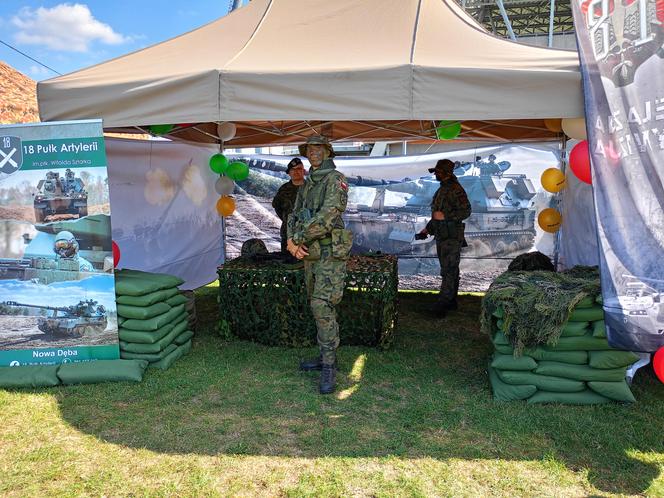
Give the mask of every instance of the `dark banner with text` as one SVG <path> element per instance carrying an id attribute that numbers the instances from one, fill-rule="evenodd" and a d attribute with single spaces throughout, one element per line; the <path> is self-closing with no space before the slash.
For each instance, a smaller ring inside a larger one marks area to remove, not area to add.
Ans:
<path id="1" fill-rule="evenodd" d="M 664 288 L 664 34 L 662 23 L 664 16 L 664 0 L 593 0 L 587 1 L 573 0 L 574 13 L 584 86 L 588 142 L 592 165 L 592 178 L 597 218 L 604 306 L 609 342 L 616 347 L 635 351 L 652 352 L 664 345 L 664 304 L 661 299 Z"/>

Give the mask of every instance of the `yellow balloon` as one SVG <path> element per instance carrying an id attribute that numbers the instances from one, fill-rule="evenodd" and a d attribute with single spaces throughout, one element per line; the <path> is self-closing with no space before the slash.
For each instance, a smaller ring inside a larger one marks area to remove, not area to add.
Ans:
<path id="1" fill-rule="evenodd" d="M 559 230 L 562 220 L 562 216 L 556 209 L 552 208 L 546 208 L 539 213 L 538 218 L 538 223 L 541 228 L 545 231 L 549 233 L 554 233 Z"/>
<path id="2" fill-rule="evenodd" d="M 232 215 L 235 210 L 235 202 L 233 198 L 229 196 L 224 196 L 219 198 L 216 204 L 216 210 L 220 216 L 228 216 Z"/>
<path id="3" fill-rule="evenodd" d="M 559 118 L 552 118 L 548 119 L 545 119 L 544 122 L 546 128 L 550 131 L 556 133 L 558 133 L 562 131 L 562 126 L 561 121 L 563 121 Z"/>
<path id="4" fill-rule="evenodd" d="M 543 188 L 549 192 L 556 193 L 562 190 L 566 185 L 566 178 L 564 173 L 560 169 L 556 168 L 548 168 L 542 173 L 541 178 L 541 183 Z"/>
<path id="5" fill-rule="evenodd" d="M 562 129 L 565 134 L 569 137 L 573 139 L 580 140 L 586 140 L 587 136 L 585 118 L 567 118 L 562 120 Z"/>

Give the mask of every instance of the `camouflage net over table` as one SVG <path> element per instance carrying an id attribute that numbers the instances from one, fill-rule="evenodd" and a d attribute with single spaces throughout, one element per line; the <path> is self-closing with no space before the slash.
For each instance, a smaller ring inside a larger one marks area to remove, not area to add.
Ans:
<path id="1" fill-rule="evenodd" d="M 218 269 L 219 280 L 220 332 L 223 336 L 232 336 L 265 344 L 294 347 L 316 345 L 316 329 L 307 298 L 303 265 L 299 263 L 289 264 L 279 260 L 240 257 L 227 262 Z M 349 258 L 343 301 L 337 306 L 341 345 L 367 345 L 388 348 L 393 340 L 397 316 L 397 290 L 398 284 L 397 257 L 389 255 L 366 256 L 354 255 Z"/>

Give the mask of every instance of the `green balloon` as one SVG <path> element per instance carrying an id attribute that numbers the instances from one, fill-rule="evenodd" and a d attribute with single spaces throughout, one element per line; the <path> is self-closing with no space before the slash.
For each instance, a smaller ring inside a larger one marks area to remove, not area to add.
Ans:
<path id="1" fill-rule="evenodd" d="M 249 169 L 247 165 L 243 162 L 239 161 L 233 161 L 228 167 L 226 172 L 227 176 L 231 178 L 236 181 L 240 181 L 244 180 L 248 177 L 249 173 Z"/>
<path id="2" fill-rule="evenodd" d="M 437 139 L 442 140 L 450 140 L 456 138 L 460 134 L 461 130 L 461 122 L 457 121 L 440 121 L 436 129 L 436 133 Z"/>
<path id="3" fill-rule="evenodd" d="M 209 165 L 212 171 L 218 174 L 224 174 L 227 170 L 229 166 L 229 161 L 222 153 L 218 153 L 211 156 L 209 161 Z"/>
<path id="4" fill-rule="evenodd" d="M 148 127 L 150 132 L 155 135 L 163 135 L 168 133 L 174 129 L 174 125 L 168 124 L 162 124 L 158 125 L 152 125 Z"/>

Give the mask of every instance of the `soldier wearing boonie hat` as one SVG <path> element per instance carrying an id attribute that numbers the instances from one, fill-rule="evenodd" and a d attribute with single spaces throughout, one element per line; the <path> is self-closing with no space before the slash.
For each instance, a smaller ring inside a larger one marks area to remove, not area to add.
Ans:
<path id="1" fill-rule="evenodd" d="M 352 244 L 352 233 L 344 228 L 342 215 L 346 208 L 348 193 L 346 178 L 338 171 L 332 159 L 334 152 L 327 138 L 322 136 L 312 136 L 298 150 L 309 159 L 311 166 L 305 183 L 298 193 L 294 209 L 288 224 L 288 249 L 297 259 L 304 259 L 305 277 L 310 304 L 317 328 L 317 337 L 320 353 L 318 358 L 300 362 L 300 369 L 306 371 L 320 370 L 319 389 L 320 394 L 328 394 L 334 391 L 336 383 L 336 350 L 339 344 L 339 328 L 334 307 L 341 301 L 345 284 L 346 264 Z"/>
<path id="2" fill-rule="evenodd" d="M 441 275 L 442 279 L 438 301 L 433 311 L 439 318 L 443 318 L 449 310 L 457 309 L 457 295 L 460 277 L 459 269 L 461 248 L 466 245 L 464 235 L 465 225 L 462 221 L 471 215 L 471 207 L 465 191 L 453 173 L 455 166 L 454 162 L 448 159 L 440 159 L 434 167 L 427 170 L 435 175 L 436 179 L 440 182 L 440 186 L 434 195 L 431 205 L 432 216 L 425 228 L 416 235 L 416 239 L 422 240 L 431 235 L 435 238 L 437 253 L 441 269 Z"/>
<path id="3" fill-rule="evenodd" d="M 272 205 L 277 215 L 282 222 L 280 230 L 281 244 L 281 251 L 285 253 L 287 250 L 287 234 L 288 218 L 292 212 L 294 207 L 298 191 L 304 183 L 304 166 L 300 158 L 294 157 L 288 164 L 286 168 L 286 173 L 290 176 L 290 180 L 282 185 L 278 190 L 273 199 Z"/>

